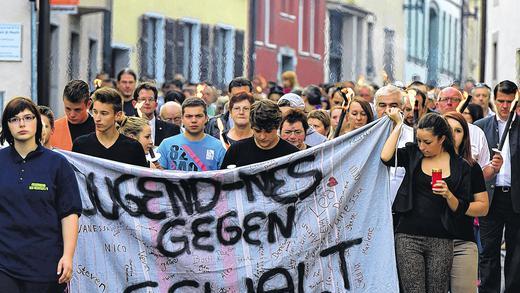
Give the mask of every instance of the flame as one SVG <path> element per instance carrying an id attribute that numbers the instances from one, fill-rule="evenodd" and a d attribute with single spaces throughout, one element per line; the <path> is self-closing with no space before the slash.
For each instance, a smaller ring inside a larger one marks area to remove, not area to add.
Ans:
<path id="1" fill-rule="evenodd" d="M 408 89 L 406 93 L 411 105 L 412 109 L 415 109 L 415 104 L 417 92 L 415 90 L 411 89 Z"/>

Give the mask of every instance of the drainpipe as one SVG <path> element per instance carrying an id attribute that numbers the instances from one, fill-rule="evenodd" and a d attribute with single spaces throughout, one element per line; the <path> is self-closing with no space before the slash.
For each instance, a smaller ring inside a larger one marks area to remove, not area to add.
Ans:
<path id="1" fill-rule="evenodd" d="M 481 3 L 482 7 L 481 11 L 481 21 L 480 34 L 481 32 L 480 39 L 480 70 L 479 81 L 481 82 L 485 82 L 485 78 L 486 56 L 486 40 L 487 32 L 486 34 L 487 26 L 487 0 L 482 0 Z"/>
<path id="2" fill-rule="evenodd" d="M 37 12 L 36 3 L 32 0 L 31 1 L 30 5 L 31 13 L 31 97 L 33 102 L 37 103 L 38 99 L 37 86 L 37 54 L 38 50 L 37 46 L 38 42 L 37 37 Z"/>
<path id="3" fill-rule="evenodd" d="M 103 14 L 103 71 L 111 76 L 115 76 L 112 66 L 112 16 L 113 2 L 112 0 L 108 0 L 107 6 Z"/>
<path id="4" fill-rule="evenodd" d="M 254 79 L 255 67 L 255 55 L 256 57 L 255 51 L 256 29 L 257 15 L 256 17 L 257 4 L 257 0 L 249 0 L 249 20 L 250 18 L 249 27 L 249 38 L 248 71 L 247 75 L 250 80 Z"/>
<path id="5" fill-rule="evenodd" d="M 37 68 L 38 102 L 39 105 L 44 105 L 49 106 L 50 98 L 50 57 L 50 6 L 48 0 L 39 1 L 39 13 L 38 36 Z"/>
<path id="6" fill-rule="evenodd" d="M 465 17 L 465 7 L 466 1 L 462 0 L 461 7 L 461 11 L 460 15 L 461 15 L 460 19 L 461 19 L 460 31 L 461 35 L 460 42 L 460 57 L 459 76 L 458 80 L 459 79 L 462 86 L 464 85 L 463 75 L 464 65 L 465 56 L 464 52 L 465 52 L 464 48 L 465 42 L 466 39 L 464 34 L 465 32 L 465 23 L 464 25 Z"/>

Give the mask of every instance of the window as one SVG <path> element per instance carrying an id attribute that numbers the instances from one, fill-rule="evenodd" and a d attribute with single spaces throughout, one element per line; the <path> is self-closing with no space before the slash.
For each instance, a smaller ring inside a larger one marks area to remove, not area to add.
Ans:
<path id="1" fill-rule="evenodd" d="M 116 76 L 118 72 L 130 66 L 130 48 L 120 47 L 113 47 L 112 50 L 112 67 L 113 71 L 111 75 L 112 76 Z"/>
<path id="2" fill-rule="evenodd" d="M 495 81 L 497 80 L 497 56 L 497 41 L 494 41 L 492 45 L 492 80 Z"/>
<path id="3" fill-rule="evenodd" d="M 367 28 L 367 61 L 366 70 L 368 79 L 371 80 L 375 78 L 376 77 L 376 73 L 374 64 L 373 51 L 373 41 L 374 23 L 370 22 L 369 21 Z"/>
<path id="4" fill-rule="evenodd" d="M 59 66 L 57 66 L 59 59 L 60 50 L 59 33 L 59 28 L 55 25 L 51 25 L 50 42 L 50 73 L 50 81 L 49 79 L 50 87 L 50 101 L 52 109 L 60 109 L 62 104 L 61 99 L 56 98 L 61 96 L 62 89 L 59 88 Z M 56 112 L 55 115 L 59 115 Z"/>
<path id="5" fill-rule="evenodd" d="M 294 65 L 294 57 L 292 56 L 286 55 L 282 55 L 281 66 L 281 71 L 282 73 L 286 71 L 293 71 L 295 70 Z"/>
<path id="6" fill-rule="evenodd" d="M 336 13 L 330 13 L 330 17 L 329 19 L 330 23 L 329 28 L 329 42 L 330 46 L 329 57 L 329 82 L 338 82 L 342 80 L 342 66 L 343 44 L 343 39 L 342 37 L 343 33 L 342 29 L 343 25 L 343 21 L 341 15 Z"/>
<path id="7" fill-rule="evenodd" d="M 392 81 L 394 80 L 394 56 L 395 36 L 395 32 L 394 30 L 386 29 L 385 27 L 384 34 L 384 45 L 383 66 L 385 71 L 388 76 L 389 80 Z"/>
<path id="8" fill-rule="evenodd" d="M 516 65 L 517 71 L 516 69 L 517 73 L 517 80 L 520 81 L 520 49 L 517 49 L 516 54 Z"/>
<path id="9" fill-rule="evenodd" d="M 233 78 L 234 62 L 234 33 L 231 29 L 227 28 L 219 27 L 214 27 L 214 39 L 213 43 L 214 53 L 213 67 L 214 65 L 213 76 L 213 82 L 217 87 L 225 88 L 228 82 Z"/>
<path id="10" fill-rule="evenodd" d="M 299 0 L 274 0 L 276 1 L 280 1 L 281 3 L 281 9 L 280 16 L 293 20 L 297 17 L 295 17 L 297 4 L 298 4 Z"/>
<path id="11" fill-rule="evenodd" d="M 5 91 L 0 91 L 0 120 L 1 120 L 4 107 L 4 101 Z"/>
<path id="12" fill-rule="evenodd" d="M 164 37 L 164 19 L 157 17 L 145 15 L 141 17 L 141 25 L 139 49 L 140 53 L 140 76 L 145 78 L 154 79 L 158 82 L 164 82 L 164 56 L 165 52 Z"/>
<path id="13" fill-rule="evenodd" d="M 80 38 L 78 33 L 72 32 L 74 33 L 71 33 L 70 41 L 70 45 L 68 69 L 68 73 L 69 80 L 78 79 L 79 79 L 79 56 L 80 52 L 79 43 Z"/>
<path id="14" fill-rule="evenodd" d="M 98 44 L 96 40 L 90 39 L 89 42 L 89 50 L 88 71 L 88 79 L 89 83 L 92 83 L 95 78 L 96 74 L 98 73 L 97 64 Z M 90 84 L 91 88 L 95 88 L 93 84 Z"/>

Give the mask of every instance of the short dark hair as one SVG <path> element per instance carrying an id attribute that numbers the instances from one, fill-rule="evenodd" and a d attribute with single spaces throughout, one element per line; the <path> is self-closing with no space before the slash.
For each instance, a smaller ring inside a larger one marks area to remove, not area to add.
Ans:
<path id="1" fill-rule="evenodd" d="M 302 94 L 302 95 L 306 97 L 309 104 L 314 106 L 319 105 L 321 105 L 321 91 L 319 87 L 315 85 L 308 85 L 304 90 Z"/>
<path id="2" fill-rule="evenodd" d="M 473 122 L 477 122 L 476 121 L 481 119 L 484 118 L 483 109 L 481 105 L 475 104 L 471 104 L 471 103 L 467 105 L 467 108 L 471 117 L 472 117 Z"/>
<path id="3" fill-rule="evenodd" d="M 99 89 L 93 94 L 92 98 L 93 102 L 97 101 L 101 103 L 108 104 L 112 104 L 115 113 L 122 111 L 123 103 L 123 99 L 120 93 L 116 90 L 112 88 L 105 87 L 100 89 Z"/>
<path id="4" fill-rule="evenodd" d="M 80 80 L 73 80 L 68 82 L 64 89 L 63 94 L 63 99 L 66 99 L 72 103 L 76 104 L 82 102 L 87 104 L 90 96 L 90 92 L 88 84 L 84 81 Z"/>
<path id="5" fill-rule="evenodd" d="M 36 105 L 33 101 L 28 98 L 24 97 L 15 97 L 9 101 L 4 110 L 2 116 L 2 128 L 0 131 L 0 144 L 3 144 L 6 140 L 10 145 L 14 145 L 14 138 L 9 129 L 8 121 L 15 116 L 26 109 L 32 112 L 32 114 L 36 116 L 37 127 L 35 137 L 36 142 L 39 146 L 41 138 L 43 125 L 41 120 L 41 116 L 38 110 Z"/>
<path id="6" fill-rule="evenodd" d="M 161 88 L 163 90 L 171 85 L 172 85 L 182 90 L 182 88 L 183 84 L 181 80 L 177 79 L 171 79 L 173 80 L 168 80 L 164 82 Z M 165 92 L 162 94 L 166 94 L 166 92 Z"/>
<path id="7" fill-rule="evenodd" d="M 137 74 L 133 70 L 129 68 L 126 68 L 122 70 L 117 74 L 117 81 L 119 82 L 121 79 L 123 74 L 128 74 L 133 76 L 135 81 L 137 81 Z"/>
<path id="8" fill-rule="evenodd" d="M 243 77 L 236 77 L 238 78 L 234 78 L 229 84 L 228 88 L 228 92 L 231 93 L 231 89 L 237 87 L 248 86 L 249 90 L 249 92 L 252 92 L 253 88 L 251 81 Z"/>
<path id="9" fill-rule="evenodd" d="M 234 105 L 234 104 L 245 100 L 249 101 L 249 102 L 251 105 L 256 101 L 251 93 L 241 93 L 231 97 L 229 101 L 229 110 L 230 112 Z"/>
<path id="10" fill-rule="evenodd" d="M 158 96 L 158 92 L 157 88 L 153 83 L 149 82 L 143 82 L 139 84 L 134 92 L 133 97 L 133 98 L 136 102 L 139 96 L 139 92 L 144 89 L 145 90 L 152 90 L 154 95 L 154 99 L 157 101 Z"/>
<path id="11" fill-rule="evenodd" d="M 164 98 L 164 103 L 171 101 L 177 102 L 182 105 L 182 104 L 186 98 L 186 97 L 183 92 L 177 90 L 174 90 L 167 92 Z"/>
<path id="12" fill-rule="evenodd" d="M 181 106 L 181 112 L 183 116 L 184 114 L 185 108 L 192 107 L 202 107 L 205 115 L 207 116 L 207 105 L 203 99 L 196 97 L 192 97 L 185 99 Z"/>
<path id="13" fill-rule="evenodd" d="M 252 106 L 250 115 L 250 119 L 251 127 L 262 130 L 270 131 L 274 129 L 278 129 L 281 123 L 282 118 L 282 114 L 277 104 L 272 101 L 267 99 L 263 99 L 255 102 Z"/>
<path id="14" fill-rule="evenodd" d="M 48 118 L 51 128 L 52 129 L 54 129 L 54 123 L 55 119 L 53 111 L 48 107 L 46 106 L 37 106 L 40 114 Z"/>
<path id="15" fill-rule="evenodd" d="M 516 94 L 518 90 L 518 89 L 517 85 L 513 82 L 509 80 L 505 80 L 503 81 L 502 81 L 496 85 L 493 91 L 493 92 L 495 99 L 498 93 L 499 92 L 507 95 Z"/>
<path id="16" fill-rule="evenodd" d="M 305 132 L 306 133 L 309 128 L 309 123 L 308 125 L 307 117 L 304 112 L 298 109 L 292 109 L 287 112 L 285 116 L 283 116 L 283 117 L 279 128 L 281 132 L 284 123 L 287 122 L 291 124 L 298 122 L 298 121 L 301 122 Z"/>

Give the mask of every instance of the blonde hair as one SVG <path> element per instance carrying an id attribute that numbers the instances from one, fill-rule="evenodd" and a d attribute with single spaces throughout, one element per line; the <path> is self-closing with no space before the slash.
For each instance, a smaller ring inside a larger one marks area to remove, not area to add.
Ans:
<path id="1" fill-rule="evenodd" d="M 297 78 L 296 72 L 292 71 L 284 71 L 281 76 L 282 80 L 285 79 L 289 80 L 292 88 L 297 87 L 299 86 Z"/>
<path id="2" fill-rule="evenodd" d="M 138 117 L 130 117 L 126 116 L 122 121 L 118 130 L 120 133 L 128 137 L 138 137 L 141 132 L 143 131 L 144 127 L 148 125 L 148 121 L 146 119 Z"/>

